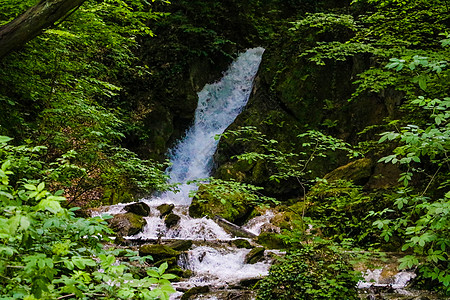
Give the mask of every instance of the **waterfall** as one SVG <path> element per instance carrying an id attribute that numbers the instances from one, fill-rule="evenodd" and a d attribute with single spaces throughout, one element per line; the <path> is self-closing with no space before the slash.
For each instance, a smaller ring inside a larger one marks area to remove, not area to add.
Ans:
<path id="1" fill-rule="evenodd" d="M 248 101 L 252 88 L 253 80 L 259 67 L 264 49 L 259 47 L 250 49 L 243 53 L 233 62 L 220 81 L 206 85 L 198 94 L 198 105 L 196 110 L 194 123 L 187 131 L 184 138 L 179 141 L 169 152 L 169 157 L 172 164 L 166 171 L 170 178 L 169 183 L 182 183 L 178 193 L 167 192 L 160 197 L 165 199 L 164 203 L 174 203 L 180 205 L 186 205 L 190 204 L 189 192 L 197 187 L 185 183 L 188 181 L 198 179 L 207 178 L 212 170 L 213 156 L 218 144 L 216 136 L 222 134 L 225 130 L 237 117 Z"/>

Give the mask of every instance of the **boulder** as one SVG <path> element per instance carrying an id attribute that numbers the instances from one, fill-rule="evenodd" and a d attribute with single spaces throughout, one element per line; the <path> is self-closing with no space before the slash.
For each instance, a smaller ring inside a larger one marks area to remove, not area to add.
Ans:
<path id="1" fill-rule="evenodd" d="M 215 187 L 208 184 L 200 186 L 200 187 L 189 208 L 189 216 L 196 218 L 200 218 L 206 216 L 212 218 L 217 215 L 235 224 L 242 225 L 249 217 L 253 210 L 253 206 L 246 202 L 245 195 L 237 192 L 232 192 L 222 195 L 223 197 L 219 198 L 214 190 Z M 222 198 L 226 197 L 226 199 Z"/>
<path id="2" fill-rule="evenodd" d="M 125 211 L 136 214 L 142 216 L 149 216 L 150 212 L 150 207 L 146 204 L 142 202 L 135 202 L 137 203 L 130 204 L 125 206 L 124 209 Z"/>
<path id="3" fill-rule="evenodd" d="M 235 239 L 237 240 L 233 240 L 232 243 L 235 247 L 240 248 L 242 248 L 251 249 L 252 247 L 249 241 L 245 239 Z"/>
<path id="4" fill-rule="evenodd" d="M 185 292 L 180 299 L 181 300 L 188 300 L 193 299 L 193 296 L 200 294 L 208 293 L 210 290 L 211 289 L 207 286 L 198 286 L 190 289 Z"/>
<path id="5" fill-rule="evenodd" d="M 145 219 L 141 216 L 133 213 L 126 213 L 124 214 L 119 214 L 115 215 L 112 219 L 108 220 L 109 226 L 119 237 L 134 235 L 142 231 L 146 223 Z"/>
<path id="6" fill-rule="evenodd" d="M 157 207 L 158 211 L 159 210 L 161 218 L 167 215 L 172 212 L 173 208 L 174 208 L 174 204 L 162 204 Z"/>
<path id="7" fill-rule="evenodd" d="M 372 170 L 374 165 L 371 159 L 367 158 L 363 158 L 351 162 L 343 166 L 337 168 L 324 176 L 324 179 L 331 181 L 335 181 L 341 179 L 352 181 L 357 184 L 365 184 L 372 174 Z"/>
<path id="8" fill-rule="evenodd" d="M 269 249 L 282 249 L 286 246 L 284 242 L 279 236 L 278 234 L 267 232 L 263 232 L 256 238 L 256 242 L 261 245 Z"/>
<path id="9" fill-rule="evenodd" d="M 263 247 L 254 247 L 245 257 L 245 258 L 244 262 L 247 264 L 254 264 L 262 260 L 264 257 L 265 248 Z"/>
<path id="10" fill-rule="evenodd" d="M 179 220 L 181 219 L 180 216 L 177 215 L 171 212 L 172 213 L 167 214 L 164 220 L 165 224 L 168 227 L 166 228 L 170 228 L 178 224 Z"/>
<path id="11" fill-rule="evenodd" d="M 156 245 L 146 244 L 148 245 L 142 245 L 139 249 L 139 255 L 142 256 L 150 255 L 153 257 L 153 261 L 157 262 L 157 261 L 174 257 L 178 257 L 181 253 L 180 252 L 175 250 L 170 247 L 158 244 Z"/>
<path id="12" fill-rule="evenodd" d="M 177 251 L 185 251 L 189 250 L 192 246 L 192 241 L 190 240 L 179 240 L 172 242 L 167 245 L 168 246 Z"/>

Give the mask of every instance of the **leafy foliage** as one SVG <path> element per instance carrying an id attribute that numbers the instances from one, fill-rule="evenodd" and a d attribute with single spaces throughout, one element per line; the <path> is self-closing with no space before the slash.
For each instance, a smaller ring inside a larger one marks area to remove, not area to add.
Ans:
<path id="1" fill-rule="evenodd" d="M 54 181 L 70 195 L 70 201 L 102 200 L 103 191 L 114 189 L 113 194 L 127 193 L 134 188 L 137 193 L 147 193 L 157 188 L 163 188 L 164 177 L 161 170 L 166 166 L 141 159 L 121 145 L 127 131 L 128 111 L 121 109 L 120 95 L 123 91 L 120 77 L 135 72 L 131 65 L 137 62 L 133 52 L 137 46 L 137 36 L 153 35 L 147 24 L 149 20 L 157 18 L 161 15 L 153 11 L 150 2 L 137 0 L 129 1 L 114 0 L 110 1 L 88 1 L 56 27 L 49 29 L 28 44 L 23 51 L 11 54 L 1 62 L 0 100 L 4 108 L 0 113 L 0 133 L 13 136 L 18 144 L 25 142 L 45 148 L 40 159 L 49 166 L 57 163 L 55 159 L 63 160 L 64 164 L 52 169 L 47 175 L 39 175 Z M 16 1 L 5 1 L 5 5 L 12 10 L 5 10 L 0 20 L 9 20 L 22 6 L 17 6 Z M 37 178 L 35 174 L 27 173 L 27 177 Z M 108 201 L 118 201 L 112 195 Z"/>
<path id="2" fill-rule="evenodd" d="M 76 208 L 66 209 L 61 205 L 66 198 L 62 196 L 63 190 L 52 193 L 47 190 L 44 182 L 31 181 L 26 178 L 18 178 L 14 187 L 9 177 L 16 175 L 12 170 L 24 161 L 37 163 L 32 156 L 33 148 L 19 147 L 8 147 L 6 143 L 11 139 L 0 135 L 0 155 L 1 159 L 0 180 L 0 239 L 1 243 L 0 250 L 0 299 L 55 299 L 61 297 L 73 296 L 82 299 L 154 299 L 158 298 L 167 299 L 169 294 L 174 292 L 168 280 L 175 279 L 174 275 L 164 273 L 168 264 L 163 264 L 156 270 L 148 269 L 148 277 L 140 278 L 131 272 L 131 265 L 126 261 L 120 261 L 116 256 L 119 252 L 111 248 L 106 250 L 101 242 L 108 241 L 108 235 L 112 234 L 104 219 L 97 217 L 89 219 L 75 217 Z M 137 256 L 137 252 L 126 250 L 128 257 Z M 155 283 L 157 288 L 150 288 Z"/>
<path id="3" fill-rule="evenodd" d="M 450 275 L 448 271 L 449 251 L 450 242 L 448 238 L 450 234 L 448 229 L 450 224 L 450 193 L 440 192 L 448 189 L 450 172 L 448 152 L 450 151 L 450 122 L 450 98 L 434 99 L 420 96 L 411 102 L 411 106 L 417 106 L 428 118 L 424 129 L 417 125 L 408 124 L 396 132 L 384 132 L 378 142 L 398 141 L 398 146 L 394 149 L 393 154 L 384 157 L 379 160 L 381 162 L 404 165 L 406 170 L 398 180 L 404 185 L 393 198 L 395 207 L 402 215 L 396 219 L 385 218 L 373 223 L 382 229 L 386 240 L 396 231 L 404 236 L 405 242 L 402 249 L 414 252 L 402 258 L 400 268 L 407 268 L 418 267 L 425 279 L 439 282 L 443 290 L 450 293 Z M 423 173 L 419 165 L 426 160 L 434 174 L 429 177 L 428 182 L 422 191 L 411 185 L 414 175 Z M 426 68 L 425 73 L 429 69 L 437 73 L 441 73 L 441 67 L 446 65 L 446 61 L 438 64 L 430 64 L 426 58 L 416 57 L 414 61 L 409 64 L 409 68 L 413 70 L 418 66 Z M 401 71 L 406 61 L 393 59 L 387 67 Z M 418 82 L 422 89 L 427 90 L 426 82 Z M 429 189 L 432 185 L 436 189 L 430 196 Z"/>
<path id="4" fill-rule="evenodd" d="M 345 299 L 358 299 L 355 286 L 358 280 L 350 265 L 346 263 L 340 255 L 327 247 L 314 247 L 306 245 L 289 253 L 283 258 L 279 264 L 274 264 L 271 268 L 268 276 L 260 282 L 257 299 Z"/>

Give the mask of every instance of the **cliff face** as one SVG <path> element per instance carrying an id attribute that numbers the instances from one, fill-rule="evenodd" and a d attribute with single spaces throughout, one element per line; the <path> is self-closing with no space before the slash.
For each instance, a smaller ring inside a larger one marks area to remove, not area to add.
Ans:
<path id="1" fill-rule="evenodd" d="M 132 82 L 127 95 L 135 109 L 136 132 L 131 132 L 127 140 L 128 146 L 145 156 L 161 159 L 175 140 L 181 137 L 192 121 L 197 102 L 197 92 L 207 83 L 219 79 L 237 51 L 250 47 L 263 45 L 266 49 L 248 106 L 228 130 L 235 130 L 244 126 L 253 126 L 268 138 L 278 141 L 277 149 L 284 152 L 300 153 L 305 150 L 302 145 L 305 141 L 297 136 L 309 130 L 317 130 L 354 145 L 375 138 L 376 131 L 360 134 L 367 126 L 381 124 L 384 118 L 394 116 L 402 95 L 386 89 L 383 93 L 359 95 L 357 101 L 351 101 L 357 87 L 352 83 L 358 79 L 357 75 L 371 67 L 374 63 L 370 52 L 345 53 L 337 59 L 324 58 L 320 63 L 310 59 L 307 53 L 319 43 L 346 42 L 355 36 L 355 30 L 349 20 L 325 21 L 322 27 L 295 28 L 296 20 L 304 18 L 310 13 L 328 12 L 332 15 L 358 13 L 350 10 L 348 1 L 335 2 L 319 1 L 298 3 L 293 1 L 268 1 L 262 4 L 257 1 L 242 2 L 230 0 L 213 4 L 200 1 L 176 1 L 166 8 L 171 15 L 154 23 L 156 37 L 143 41 L 138 55 L 149 67 L 149 75 L 139 82 Z M 269 181 L 270 167 L 261 163 L 245 164 L 236 161 L 233 156 L 256 149 L 256 145 L 244 144 L 232 139 L 222 139 L 217 152 L 215 176 L 225 179 L 231 178 L 263 186 L 274 195 L 292 196 L 299 193 L 297 185 L 290 182 L 278 183 Z M 307 166 L 311 173 L 305 177 L 314 178 L 323 175 L 339 166 L 346 164 L 348 160 L 343 152 L 329 152 L 327 158 L 317 158 Z"/>

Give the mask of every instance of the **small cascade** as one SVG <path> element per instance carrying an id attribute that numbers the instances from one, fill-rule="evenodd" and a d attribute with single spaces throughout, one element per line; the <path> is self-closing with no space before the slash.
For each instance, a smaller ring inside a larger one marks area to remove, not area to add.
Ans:
<path id="1" fill-rule="evenodd" d="M 416 277 L 416 273 L 409 271 L 401 271 L 396 273 L 392 276 L 389 277 L 383 276 L 383 268 L 371 270 L 370 269 L 364 272 L 363 276 L 364 280 L 358 283 L 358 288 L 362 289 L 366 288 L 375 287 L 388 287 L 394 289 L 400 289 L 405 288 L 410 281 Z"/>
<path id="2" fill-rule="evenodd" d="M 150 206 L 151 210 L 151 214 L 149 217 L 145 217 L 147 224 L 142 232 L 132 237 L 135 239 L 156 239 L 160 238 L 165 239 L 200 240 L 206 241 L 215 240 L 230 240 L 232 237 L 226 232 L 216 223 L 212 220 L 207 218 L 191 218 L 188 214 L 188 206 L 176 206 L 172 212 L 180 217 L 178 224 L 168 229 L 155 206 Z"/>
<path id="3" fill-rule="evenodd" d="M 228 233 L 213 220 L 206 218 L 189 218 L 188 210 L 191 200 L 189 193 L 198 187 L 188 182 L 209 177 L 213 164 L 213 156 L 216 150 L 218 143 L 216 136 L 222 134 L 225 130 L 235 119 L 247 103 L 252 89 L 253 80 L 259 67 L 264 49 L 260 48 L 254 48 L 240 54 L 225 73 L 220 81 L 206 85 L 198 95 L 199 99 L 194 122 L 183 138 L 169 151 L 169 157 L 172 164 L 166 172 L 169 177 L 169 183 L 182 183 L 178 187 L 178 192 L 166 192 L 141 201 L 147 204 L 150 208 L 150 213 L 145 218 L 147 223 L 142 232 L 134 236 L 125 238 L 136 242 L 149 241 L 161 243 L 170 242 L 174 240 L 188 240 L 193 242 L 192 248 L 182 254 L 178 262 L 179 266 L 186 270 L 191 270 L 193 275 L 189 278 L 173 285 L 178 289 L 184 291 L 195 286 L 207 286 L 217 292 L 231 291 L 236 292 L 233 287 L 238 286 L 242 280 L 258 278 L 267 275 L 270 265 L 270 259 L 263 256 L 260 261 L 252 264 L 245 263 L 245 258 L 251 249 L 239 249 L 231 244 L 235 237 Z M 178 221 L 173 226 L 167 226 L 158 206 L 163 205 L 172 204 L 171 214 L 178 216 Z M 267 218 L 266 216 L 255 221 L 248 228 L 257 232 Z M 117 205 L 108 209 L 107 213 L 113 214 L 124 213 L 124 205 Z M 217 296 L 198 295 L 199 299 L 219 299 L 223 296 Z M 171 299 L 180 299 L 182 292 L 171 295 Z M 247 299 L 252 299 L 252 291 L 247 291 Z"/>
<path id="4" fill-rule="evenodd" d="M 194 274 L 187 283 L 188 287 L 204 285 L 213 286 L 216 288 L 222 288 L 238 284 L 242 280 L 251 278 L 255 278 L 268 275 L 268 269 L 269 261 L 264 261 L 253 264 L 244 264 L 245 257 L 250 251 L 250 249 L 240 249 L 224 246 L 216 248 L 205 246 L 198 246 L 187 253 L 187 255 L 180 260 L 180 266 L 186 269 L 192 270 Z"/>

